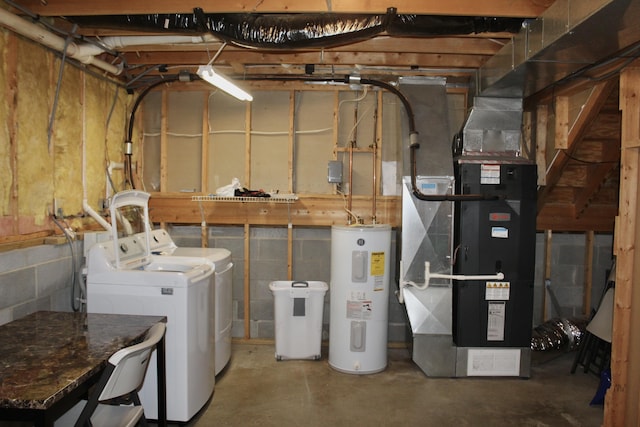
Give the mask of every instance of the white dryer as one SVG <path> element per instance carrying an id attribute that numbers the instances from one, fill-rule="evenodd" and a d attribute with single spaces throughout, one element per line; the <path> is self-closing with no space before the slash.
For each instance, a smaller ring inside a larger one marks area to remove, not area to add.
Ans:
<path id="1" fill-rule="evenodd" d="M 229 363 L 231 353 L 232 306 L 233 308 L 232 293 L 233 265 L 230 250 L 220 248 L 178 247 L 165 229 L 156 229 L 151 231 L 150 238 L 150 253 L 156 255 L 203 257 L 214 263 L 215 267 L 215 369 L 216 375 Z"/>
<path id="2" fill-rule="evenodd" d="M 214 346 L 214 325 L 212 313 L 215 305 L 215 293 L 213 292 L 214 264 L 206 258 L 150 255 L 148 244 L 143 244 L 141 237 L 136 235 L 120 237 L 113 219 L 112 239 L 92 246 L 89 250 L 87 260 L 87 311 L 94 313 L 157 315 L 167 316 L 166 347 L 166 382 L 167 419 L 174 422 L 187 422 L 206 404 L 213 392 L 215 383 Z M 151 362 L 140 396 L 147 418 L 157 419 L 157 380 L 154 356 Z M 114 209 L 126 205 L 132 205 L 144 208 L 144 225 L 148 229 L 147 193 L 135 191 L 117 193 L 112 200 L 112 219 L 117 218 Z M 144 239 L 148 239 L 148 233 L 144 233 Z"/>

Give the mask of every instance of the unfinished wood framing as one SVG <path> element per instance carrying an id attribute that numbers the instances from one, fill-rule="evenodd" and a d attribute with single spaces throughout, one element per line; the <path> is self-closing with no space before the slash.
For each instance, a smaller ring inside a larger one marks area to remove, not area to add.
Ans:
<path id="1" fill-rule="evenodd" d="M 555 113 L 555 148 L 559 150 L 569 149 L 568 135 L 569 133 L 569 98 L 566 96 L 558 96 L 555 101 L 555 105 L 554 109 Z"/>
<path id="2" fill-rule="evenodd" d="M 162 191 L 166 191 L 168 184 L 168 170 L 167 166 L 168 152 L 168 138 L 167 134 L 168 128 L 168 94 L 167 90 L 162 90 L 161 120 L 160 150 L 160 188 Z"/>
<path id="3" fill-rule="evenodd" d="M 535 116 L 536 128 L 536 160 L 538 175 L 538 185 L 542 186 L 546 185 L 547 151 L 547 133 L 549 109 L 548 105 L 544 104 L 539 104 L 537 108 Z"/>
<path id="4" fill-rule="evenodd" d="M 249 224 L 245 224 L 244 227 L 244 281 L 243 285 L 244 291 L 243 307 L 244 311 L 243 321 L 244 319 L 244 339 L 251 339 L 250 328 L 250 261 L 250 228 Z"/>
<path id="5" fill-rule="evenodd" d="M 638 183 L 640 179 L 640 154 L 636 138 L 640 123 L 640 69 L 637 64 L 622 71 L 620 81 L 620 108 L 622 112 L 621 168 L 619 214 L 616 220 L 615 246 L 616 264 L 616 281 L 614 307 L 611 365 L 611 385 L 605 400 L 605 426 L 616 426 L 629 425 L 633 420 L 639 420 L 638 407 L 639 385 L 637 380 L 640 376 L 640 338 L 638 332 L 640 317 L 640 293 L 633 291 L 638 284 L 640 254 L 635 250 L 640 244 L 639 230 L 636 226 L 640 214 L 638 203 L 640 194 Z"/>
<path id="6" fill-rule="evenodd" d="M 338 160 L 338 135 L 339 113 L 339 106 L 340 104 L 339 91 L 334 92 L 333 113 L 333 131 L 332 136 L 333 156 L 332 160 Z"/>
<path id="7" fill-rule="evenodd" d="M 382 151 L 383 119 L 383 92 L 380 90 L 377 94 L 377 101 L 375 121 L 376 125 L 375 134 L 375 145 L 373 148 L 373 176 L 372 185 L 372 222 L 377 224 L 377 198 L 380 191 L 380 186 L 382 174 Z"/>
<path id="8" fill-rule="evenodd" d="M 289 203 L 274 203 L 267 200 L 251 202 L 231 202 L 219 201 L 203 202 L 205 220 L 208 224 L 231 225 L 249 224 L 253 225 L 306 226 L 331 226 L 335 224 L 345 224 L 344 199 L 340 196 L 310 196 L 300 195 L 298 200 Z M 192 224 L 201 224 L 201 218 L 198 203 L 192 200 L 192 196 L 187 194 L 171 193 L 167 194 L 155 194 L 149 200 L 149 207 L 153 222 Z M 377 198 L 377 215 L 378 223 L 390 224 L 393 228 L 401 225 L 401 202 L 398 196 L 382 196 Z M 353 196 L 353 213 L 366 217 L 371 208 L 371 201 L 369 197 L 361 196 Z"/>
<path id="9" fill-rule="evenodd" d="M 26 0 L 21 3 L 28 9 L 44 16 L 61 15 L 111 15 L 134 14 L 191 13 L 195 7 L 201 7 L 209 13 L 223 13 L 233 10 L 251 11 L 260 5 L 260 12 L 278 12 L 283 13 L 306 12 L 341 12 L 352 13 L 359 10 L 366 10 L 372 13 L 385 13 L 388 7 L 387 2 L 359 0 L 350 2 L 337 2 L 329 3 L 319 0 L 314 0 L 303 2 L 268 2 L 264 4 L 233 0 L 183 1 L 180 10 L 176 10 L 175 3 L 164 0 L 158 0 L 152 3 L 138 1 L 116 0 L 108 2 L 88 3 L 82 0 L 70 0 L 63 2 L 43 2 L 39 0 Z M 481 2 L 469 0 L 460 0 L 453 2 L 427 2 L 420 0 L 405 0 L 402 4 L 402 13 L 411 14 L 443 14 L 501 16 L 509 9 L 509 16 L 531 17 L 538 15 L 547 8 L 543 1 L 517 0 L 497 0 L 490 2 Z"/>
<path id="10" fill-rule="evenodd" d="M 5 94 L 9 100 L 6 126 L 8 126 L 10 165 L 11 187 L 10 185 L 9 211 L 11 215 L 11 222 L 8 227 L 3 225 L 2 229 L 7 228 L 11 235 L 17 235 L 20 231 L 19 229 L 18 178 L 17 131 L 18 131 L 17 112 L 17 94 L 18 84 L 17 77 L 18 41 L 17 36 L 13 34 L 9 34 L 7 38 L 7 45 L 6 50 L 10 55 L 5 56 L 6 77 L 5 86 Z"/>
<path id="11" fill-rule="evenodd" d="M 205 194 L 209 193 L 208 183 L 209 177 L 208 158 L 209 160 L 209 101 L 208 103 L 209 93 L 204 92 L 203 95 L 203 106 L 202 129 L 201 154 L 201 176 L 200 187 Z"/>
<path id="12" fill-rule="evenodd" d="M 250 187 L 251 185 L 251 144 L 252 116 L 251 107 L 248 102 L 245 107 L 245 159 L 244 182 Z"/>
<path id="13" fill-rule="evenodd" d="M 294 175 L 293 164 L 294 160 L 295 128 L 295 91 L 291 90 L 293 91 L 289 91 L 289 115 L 288 142 L 287 179 L 287 193 L 294 193 Z"/>
<path id="14" fill-rule="evenodd" d="M 287 229 L 287 280 L 293 280 L 293 227 L 289 222 Z"/>
<path id="15" fill-rule="evenodd" d="M 541 186 L 538 195 L 538 229 L 552 229 L 558 231 L 613 231 L 613 219 L 617 213 L 617 165 L 619 154 L 617 142 L 620 134 L 619 116 L 611 107 L 612 97 L 617 96 L 617 81 L 611 79 L 595 83 L 590 87 L 580 86 L 580 90 L 556 97 L 555 102 L 555 132 L 547 132 L 548 110 L 545 103 L 528 108 L 536 108 L 536 128 L 537 146 L 536 159 L 539 173 L 538 182 Z M 571 102 L 577 104 L 575 118 L 569 119 L 569 106 Z M 576 101 L 570 98 L 575 95 Z"/>

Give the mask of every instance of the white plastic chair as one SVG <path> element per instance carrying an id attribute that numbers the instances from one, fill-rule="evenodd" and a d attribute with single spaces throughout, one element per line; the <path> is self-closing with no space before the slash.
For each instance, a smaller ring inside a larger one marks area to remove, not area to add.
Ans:
<path id="1" fill-rule="evenodd" d="M 165 323 L 157 323 L 148 332 L 143 342 L 120 350 L 115 353 L 109 358 L 108 363 L 99 381 L 90 395 L 88 401 L 82 400 L 55 422 L 55 427 L 84 426 L 107 427 L 134 427 L 140 422 L 143 426 L 147 425 L 143 409 L 137 392 L 142 386 L 152 351 L 165 334 L 166 327 Z M 126 404 L 120 405 L 111 401 L 119 398 L 130 398 L 134 405 Z"/>

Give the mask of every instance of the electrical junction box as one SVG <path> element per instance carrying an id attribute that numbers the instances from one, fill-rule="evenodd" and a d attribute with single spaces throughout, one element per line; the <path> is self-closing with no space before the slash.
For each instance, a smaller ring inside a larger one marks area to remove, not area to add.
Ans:
<path id="1" fill-rule="evenodd" d="M 342 172 L 343 166 L 341 161 L 334 160 L 328 162 L 328 176 L 327 178 L 329 183 L 342 183 Z"/>

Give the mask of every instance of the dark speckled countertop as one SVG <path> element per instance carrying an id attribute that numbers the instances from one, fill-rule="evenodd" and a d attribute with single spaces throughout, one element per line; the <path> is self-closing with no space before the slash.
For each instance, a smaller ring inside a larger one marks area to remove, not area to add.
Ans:
<path id="1" fill-rule="evenodd" d="M 155 323 L 167 320 L 161 316 L 141 316 L 106 314 L 95 314 L 41 311 L 0 326 L 0 408 L 29 409 L 47 409 L 86 380 L 101 370 L 110 356 L 119 349 L 141 341 L 148 329 Z"/>

